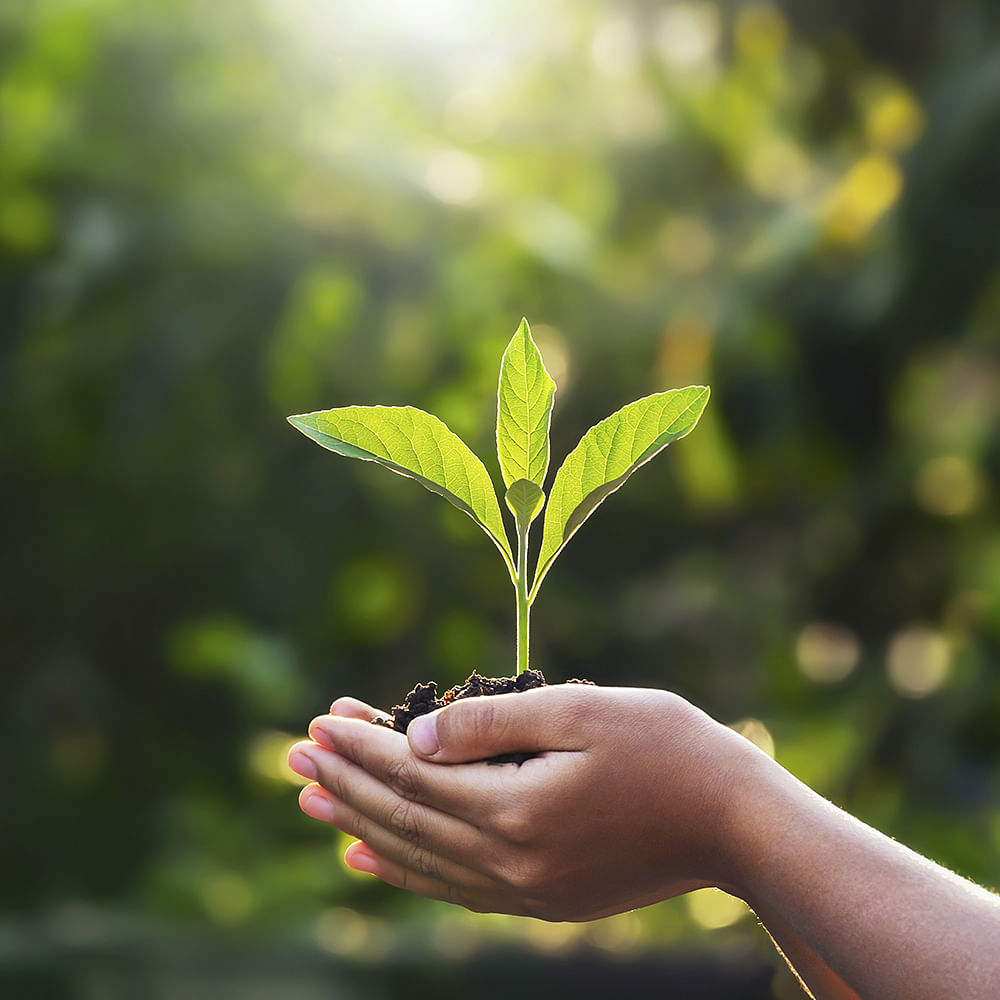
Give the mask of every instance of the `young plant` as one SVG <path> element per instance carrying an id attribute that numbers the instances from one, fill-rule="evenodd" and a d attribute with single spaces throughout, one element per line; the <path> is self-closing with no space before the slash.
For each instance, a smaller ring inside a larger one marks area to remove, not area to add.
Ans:
<path id="1" fill-rule="evenodd" d="M 582 524 L 609 495 L 621 487 L 637 468 L 695 427 L 709 399 L 709 386 L 695 386 L 658 393 L 632 402 L 588 430 L 557 471 L 547 498 L 543 488 L 549 463 L 549 428 L 556 386 L 546 369 L 524 318 L 502 356 L 498 388 L 497 447 L 507 506 L 513 516 L 517 541 L 516 563 L 507 536 L 493 483 L 482 461 L 438 418 L 414 407 L 351 406 L 287 417 L 289 422 L 312 440 L 338 454 L 377 463 L 401 475 L 413 478 L 470 516 L 493 541 L 505 563 L 516 593 L 517 674 L 529 667 L 529 611 L 553 562 Z M 545 507 L 542 543 L 529 585 L 528 548 L 530 526 Z"/>

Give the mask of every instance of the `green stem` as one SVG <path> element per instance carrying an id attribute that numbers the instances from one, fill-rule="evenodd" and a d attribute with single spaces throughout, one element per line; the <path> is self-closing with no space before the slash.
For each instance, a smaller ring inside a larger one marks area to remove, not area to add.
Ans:
<path id="1" fill-rule="evenodd" d="M 518 519 L 517 531 L 518 539 L 518 565 L 515 585 L 517 597 L 516 603 L 517 621 L 517 676 L 528 668 L 529 656 L 529 616 L 530 604 L 528 599 L 527 578 L 528 531 L 530 523 L 521 524 L 521 519 Z"/>

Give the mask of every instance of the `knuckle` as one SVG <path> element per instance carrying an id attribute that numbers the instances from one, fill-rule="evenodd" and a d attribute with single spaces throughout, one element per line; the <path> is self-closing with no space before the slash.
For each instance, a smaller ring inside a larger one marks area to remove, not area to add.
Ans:
<path id="1" fill-rule="evenodd" d="M 437 863 L 431 854 L 417 845 L 412 845 L 407 852 L 405 867 L 415 873 L 426 877 L 439 878 L 440 872 Z"/>
<path id="2" fill-rule="evenodd" d="M 398 757 L 389 762 L 385 769 L 385 783 L 394 791 L 405 799 L 414 801 L 418 798 L 419 790 L 419 782 L 412 761 L 406 757 Z"/>
<path id="3" fill-rule="evenodd" d="M 503 738 L 508 726 L 508 714 L 502 710 L 497 697 L 478 697 L 454 703 L 441 712 L 438 718 L 438 732 L 442 746 L 474 747 L 485 741 L 491 743 Z"/>
<path id="4" fill-rule="evenodd" d="M 324 774 L 321 782 L 326 789 L 336 798 L 342 801 L 349 801 L 350 787 L 344 767 L 332 767 Z"/>
<path id="5" fill-rule="evenodd" d="M 498 830 L 507 842 L 521 846 L 527 845 L 533 840 L 535 832 L 535 824 L 534 817 L 528 812 L 519 806 L 509 806 L 497 815 L 495 822 Z"/>
<path id="6" fill-rule="evenodd" d="M 387 827 L 395 834 L 401 838 L 413 844 L 417 844 L 422 840 L 423 826 L 419 818 L 419 812 L 416 806 L 410 801 L 404 798 L 397 801 L 391 808 L 386 820 Z"/>
<path id="7" fill-rule="evenodd" d="M 364 815 L 352 809 L 349 814 L 345 816 L 344 823 L 340 828 L 346 833 L 361 841 L 368 842 L 372 829 L 371 824 Z"/>
<path id="8" fill-rule="evenodd" d="M 507 865 L 503 877 L 506 882 L 522 900 L 527 897 L 533 899 L 540 895 L 545 882 L 545 874 L 541 865 L 529 855 L 523 855 Z"/>

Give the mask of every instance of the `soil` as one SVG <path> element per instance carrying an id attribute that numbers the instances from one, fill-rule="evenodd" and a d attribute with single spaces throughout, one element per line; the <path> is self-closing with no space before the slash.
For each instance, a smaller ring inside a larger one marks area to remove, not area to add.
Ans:
<path id="1" fill-rule="evenodd" d="M 404 734 L 413 719 L 443 707 L 455 701 L 465 698 L 522 692 L 548 685 L 541 671 L 529 668 L 515 677 L 483 677 L 474 671 L 463 684 L 453 686 L 439 698 L 437 694 L 437 682 L 432 680 L 425 684 L 418 684 L 407 695 L 402 704 L 393 706 L 391 719 L 375 718 L 373 724 L 393 729 Z M 538 754 L 527 752 L 514 752 L 490 758 L 487 762 L 493 764 L 515 763 L 519 765 Z M 592 685 L 594 681 L 573 678 L 566 683 Z"/>

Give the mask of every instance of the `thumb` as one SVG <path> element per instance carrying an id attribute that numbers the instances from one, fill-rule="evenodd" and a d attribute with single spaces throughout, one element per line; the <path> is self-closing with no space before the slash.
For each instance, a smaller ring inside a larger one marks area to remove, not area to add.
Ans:
<path id="1" fill-rule="evenodd" d="M 407 736 L 411 750 L 423 758 L 443 763 L 473 762 L 508 753 L 579 749 L 583 742 L 579 729 L 591 689 L 574 686 L 559 685 L 515 693 L 462 699 L 434 712 L 416 718 L 408 725 Z"/>

